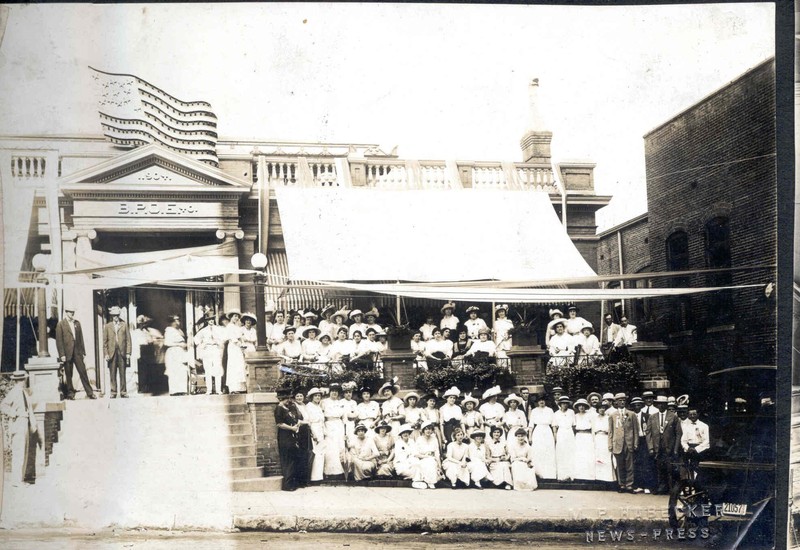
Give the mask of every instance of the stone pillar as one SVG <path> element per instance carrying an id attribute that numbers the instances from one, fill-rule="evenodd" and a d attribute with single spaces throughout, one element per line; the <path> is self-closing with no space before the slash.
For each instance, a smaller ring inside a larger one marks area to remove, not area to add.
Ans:
<path id="1" fill-rule="evenodd" d="M 472 188 L 473 173 L 473 169 L 475 164 L 473 161 L 459 161 L 457 164 L 458 172 L 461 182 L 463 189 Z"/>
<path id="2" fill-rule="evenodd" d="M 532 163 L 551 164 L 551 150 L 552 132 L 546 131 L 528 131 L 519 142 L 523 153 L 522 157 L 524 163 Z"/>
<path id="3" fill-rule="evenodd" d="M 240 305 L 243 312 L 251 312 L 256 313 L 255 304 L 255 295 L 253 275 L 239 275 L 240 282 L 249 283 L 239 287 Z M 252 270 L 251 258 L 255 252 L 255 247 L 256 235 L 252 235 L 246 234 L 243 239 L 239 242 L 239 265 L 240 269 Z"/>
<path id="4" fill-rule="evenodd" d="M 663 342 L 638 342 L 630 347 L 630 352 L 633 359 L 639 368 L 639 377 L 642 388 L 651 390 L 666 389 L 670 387 L 670 383 L 667 377 L 664 358 L 668 348 Z"/>
<path id="5" fill-rule="evenodd" d="M 560 162 L 558 166 L 560 177 L 565 189 L 568 193 L 573 192 L 577 192 L 581 194 L 594 194 L 594 189 L 593 172 L 596 164 L 591 162 Z"/>
<path id="6" fill-rule="evenodd" d="M 279 365 L 280 358 L 272 353 L 267 351 L 258 351 L 246 354 L 245 358 L 247 371 L 247 393 L 254 393 L 272 391 L 277 387 L 280 378 Z"/>
<path id="7" fill-rule="evenodd" d="M 508 356 L 511 361 L 511 371 L 516 380 L 517 385 L 522 386 L 543 385 L 545 374 L 545 365 L 544 361 L 545 351 L 541 346 L 537 345 L 531 346 L 512 346 L 512 349 L 508 351 Z"/>
<path id="8" fill-rule="evenodd" d="M 410 350 L 396 351 L 389 350 L 381 355 L 384 366 L 384 378 L 388 380 L 395 376 L 398 377 L 398 383 L 401 389 L 408 390 L 416 387 L 415 379 L 416 375 L 416 371 L 414 363 L 414 354 Z"/>
<path id="9" fill-rule="evenodd" d="M 363 187 L 367 185 L 366 168 L 366 159 L 362 158 L 347 158 L 350 170 L 350 180 L 353 187 Z"/>

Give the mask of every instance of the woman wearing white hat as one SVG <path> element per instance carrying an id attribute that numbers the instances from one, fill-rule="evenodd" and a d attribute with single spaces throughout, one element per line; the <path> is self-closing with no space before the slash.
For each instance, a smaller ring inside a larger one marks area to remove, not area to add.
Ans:
<path id="1" fill-rule="evenodd" d="M 555 441 L 557 476 L 557 480 L 572 480 L 574 476 L 575 450 L 575 435 L 574 431 L 575 419 L 574 413 L 570 408 L 570 399 L 566 396 L 562 396 L 558 401 L 559 410 L 555 411 L 553 415 L 553 426 Z"/>
<path id="2" fill-rule="evenodd" d="M 301 343 L 302 355 L 302 361 L 311 363 L 318 362 L 321 343 L 318 337 L 320 330 L 314 325 L 304 326 L 300 331 L 303 339 Z"/>
<path id="3" fill-rule="evenodd" d="M 439 325 L 440 329 L 448 328 L 451 330 L 451 334 L 454 335 L 459 323 L 459 319 L 453 315 L 455 304 L 452 302 L 448 302 L 441 307 L 440 311 L 443 315 Z"/>
<path id="4" fill-rule="evenodd" d="M 442 395 L 447 402 L 439 408 L 441 425 L 440 425 L 443 435 L 445 441 L 452 441 L 452 435 L 455 429 L 460 429 L 463 433 L 463 412 L 459 405 L 456 404 L 456 400 L 460 395 L 460 391 L 457 387 L 453 386 Z"/>
<path id="5" fill-rule="evenodd" d="M 590 405 L 586 400 L 581 398 L 575 401 L 574 407 L 577 412 L 575 414 L 575 448 L 574 475 L 575 479 L 591 480 L 595 480 L 595 454 L 593 428 L 593 416 L 588 410 Z"/>
<path id="6" fill-rule="evenodd" d="M 419 401 L 419 396 L 416 392 L 412 391 L 406 394 L 404 398 L 404 407 L 405 423 L 412 427 L 411 439 L 416 440 L 419 435 L 422 422 L 422 409 L 417 406 Z"/>
<path id="7" fill-rule="evenodd" d="M 393 466 L 396 474 L 402 478 L 412 480 L 412 487 L 419 489 L 426 489 L 427 485 L 422 479 L 420 468 L 420 460 L 416 456 L 416 447 L 414 442 L 410 437 L 414 430 L 410 424 L 403 424 L 398 431 L 398 438 L 395 442 L 394 449 L 394 457 Z"/>
<path id="8" fill-rule="evenodd" d="M 495 426 L 490 429 L 490 440 L 487 444 L 488 456 L 487 461 L 488 467 L 493 484 L 497 487 L 502 487 L 509 490 L 513 488 L 513 480 L 511 472 L 511 467 L 506 440 L 503 437 L 503 431 L 501 427 Z"/>
<path id="9" fill-rule="evenodd" d="M 574 355 L 574 351 L 575 345 L 573 339 L 565 331 L 565 320 L 559 319 L 551 323 L 555 333 L 550 339 L 548 350 L 550 357 L 550 364 L 557 367 L 563 367 L 568 365 L 571 361 Z"/>
<path id="10" fill-rule="evenodd" d="M 171 316 L 169 325 L 165 328 L 164 337 L 164 345 L 167 349 L 165 355 L 165 373 L 168 378 L 169 390 L 169 395 L 184 395 L 188 393 L 189 379 L 189 368 L 187 364 L 187 344 L 185 335 L 183 331 L 180 327 L 180 317 L 176 316 Z"/>
<path id="11" fill-rule="evenodd" d="M 575 340 L 580 346 L 580 350 L 581 358 L 585 358 L 586 366 L 591 366 L 602 357 L 601 347 L 598 339 L 594 334 L 593 326 L 590 322 L 585 321 L 581 329 L 581 333 L 575 336 Z"/>
<path id="12" fill-rule="evenodd" d="M 471 396 L 471 394 L 467 393 L 462 401 L 461 405 L 464 409 L 463 417 L 462 421 L 467 437 L 471 437 L 472 433 L 479 430 L 483 430 L 484 422 L 483 416 L 477 409 L 479 403 L 478 399 Z"/>
<path id="13" fill-rule="evenodd" d="M 366 333 L 367 328 L 368 328 L 366 324 L 362 322 L 363 316 L 363 312 L 358 309 L 353 309 L 349 314 L 349 316 L 352 321 L 352 323 L 349 328 L 349 338 L 353 339 L 354 332 L 359 331 L 363 337 Z"/>
<path id="14" fill-rule="evenodd" d="M 323 478 L 325 459 L 325 415 L 320 405 L 322 396 L 321 389 L 314 387 L 307 392 L 307 397 L 309 401 L 305 407 L 307 417 L 303 419 L 308 423 L 312 441 L 312 447 L 313 457 L 311 469 L 310 481 L 321 481 Z"/>
<path id="15" fill-rule="evenodd" d="M 241 320 L 243 324 L 242 329 L 242 334 L 241 338 L 243 351 L 245 353 L 250 353 L 255 352 L 257 343 L 257 334 L 255 326 L 257 324 L 257 320 L 254 314 L 246 312 L 242 314 Z"/>
<path id="16" fill-rule="evenodd" d="M 327 326 L 327 331 L 331 336 L 332 340 L 336 340 L 339 331 L 342 328 L 348 329 L 344 322 L 348 316 L 347 317 L 348 312 L 343 308 L 334 312 L 331 316 L 330 322 Z M 322 327 L 322 322 L 320 322 L 320 327 Z M 349 332 L 348 330 L 347 336 L 349 336 Z"/>
<path id="17" fill-rule="evenodd" d="M 545 395 L 539 395 L 536 402 L 537 406 L 532 409 L 529 416 L 529 425 L 531 445 L 533 450 L 537 476 L 544 479 L 555 479 L 557 475 L 555 447 L 555 441 L 553 433 L 553 410 L 547 407 Z"/>
<path id="18" fill-rule="evenodd" d="M 505 408 L 502 404 L 497 402 L 497 397 L 502 393 L 498 384 L 484 391 L 482 397 L 485 402 L 479 406 L 479 410 L 483 417 L 485 427 L 502 426 L 502 418 L 505 412 Z"/>
<path id="19" fill-rule="evenodd" d="M 549 348 L 549 343 L 551 338 L 556 332 L 554 328 L 554 325 L 556 321 L 563 318 L 563 312 L 556 308 L 549 310 L 550 321 L 548 324 L 545 337 L 545 346 Z"/>
<path id="20" fill-rule="evenodd" d="M 241 325 L 241 314 L 239 310 L 234 309 L 227 312 L 230 322 L 226 328 L 225 336 L 227 340 L 227 360 L 226 383 L 230 393 L 243 393 L 246 389 L 246 367 L 242 347 L 243 343 L 242 339 L 243 333 L 243 329 Z"/>
<path id="21" fill-rule="evenodd" d="M 381 405 L 382 420 L 390 425 L 392 430 L 398 430 L 400 426 L 405 420 L 405 408 L 403 400 L 398 397 L 399 386 L 397 384 L 397 376 L 382 385 L 379 390 L 378 394 L 385 398 L 384 402 Z"/>
<path id="22" fill-rule="evenodd" d="M 377 333 L 381 333 L 383 330 L 381 326 L 375 322 L 379 316 L 379 311 L 374 307 L 368 311 L 364 313 L 364 319 L 368 329 L 373 329 Z"/>
<path id="23" fill-rule="evenodd" d="M 323 307 L 320 313 L 322 319 L 320 320 L 318 325 L 320 330 L 320 337 L 324 334 L 328 334 L 332 340 L 335 336 L 335 333 L 331 330 L 333 327 L 331 320 L 332 315 L 336 309 L 335 305 L 328 304 L 324 307 Z"/>
<path id="24" fill-rule="evenodd" d="M 481 329 L 486 329 L 488 328 L 484 320 L 478 316 L 480 309 L 476 306 L 471 306 L 466 309 L 466 311 L 469 317 L 464 323 L 464 325 L 467 329 L 468 335 L 471 340 L 478 340 L 478 334 Z"/>
<path id="25" fill-rule="evenodd" d="M 437 409 L 438 399 L 434 393 L 430 393 L 422 397 L 422 401 L 424 405 L 421 411 L 422 426 L 428 423 L 432 423 L 434 426 L 433 430 L 440 447 L 444 448 L 446 444 L 441 431 L 441 417 L 438 407 Z"/>
<path id="26" fill-rule="evenodd" d="M 432 422 L 425 422 L 422 427 L 422 432 L 415 442 L 416 457 L 419 461 L 421 481 L 425 483 L 429 489 L 434 489 L 436 484 L 441 478 L 441 472 L 440 447 L 439 440 L 434 432 L 436 425 Z"/>
<path id="27" fill-rule="evenodd" d="M 455 489 L 459 481 L 469 487 L 470 479 L 470 473 L 468 468 L 469 458 L 468 454 L 469 446 L 464 443 L 464 432 L 459 426 L 452 431 L 451 442 L 447 444 L 446 456 L 442 463 L 444 474 L 450 483 L 452 488 Z"/>
<path id="28" fill-rule="evenodd" d="M 320 406 L 324 415 L 324 426 L 326 443 L 324 467 L 324 475 L 329 476 L 338 476 L 344 473 L 342 463 L 345 451 L 345 429 L 344 422 L 347 416 L 347 404 L 340 398 L 341 388 L 339 384 L 335 383 L 330 385 L 328 397 L 322 400 Z"/>
<path id="29" fill-rule="evenodd" d="M 520 491 L 532 491 L 537 489 L 538 485 L 536 477 L 536 469 L 535 456 L 532 447 L 527 443 L 526 432 L 523 428 L 518 428 L 515 433 L 514 441 L 508 444 L 509 457 L 511 464 L 511 470 L 513 481 L 513 489 Z"/>
<path id="30" fill-rule="evenodd" d="M 361 481 L 369 478 L 373 476 L 376 470 L 379 453 L 375 445 L 372 437 L 367 437 L 367 430 L 366 426 L 362 424 L 358 424 L 355 428 L 355 436 L 349 441 L 348 458 L 347 462 L 353 473 L 353 477 L 355 481 Z"/>
<path id="31" fill-rule="evenodd" d="M 514 327 L 513 322 L 507 318 L 508 310 L 508 305 L 504 304 L 500 304 L 495 307 L 495 314 L 496 318 L 493 327 L 493 332 L 498 358 L 507 358 L 507 352 L 512 348 L 512 342 L 511 333 Z"/>
<path id="32" fill-rule="evenodd" d="M 503 426 L 508 435 L 507 442 L 511 443 L 516 436 L 516 429 L 521 428 L 525 429 L 527 426 L 527 420 L 524 413 L 520 407 L 523 403 L 522 399 L 512 392 L 503 402 L 510 408 L 503 414 L 502 421 Z"/>
<path id="33" fill-rule="evenodd" d="M 608 416 L 606 412 L 608 405 L 604 399 L 597 407 L 597 412 L 592 421 L 592 427 L 594 439 L 595 461 L 595 479 L 602 481 L 610 482 L 614 482 L 614 474 L 611 453 L 608 446 L 608 435 L 609 425 Z"/>

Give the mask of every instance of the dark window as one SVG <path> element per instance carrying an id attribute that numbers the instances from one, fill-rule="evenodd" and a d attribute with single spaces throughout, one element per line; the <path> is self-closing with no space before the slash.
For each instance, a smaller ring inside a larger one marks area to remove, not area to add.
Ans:
<path id="1" fill-rule="evenodd" d="M 685 271 L 689 269 L 690 263 L 688 234 L 684 231 L 676 231 L 669 236 L 666 241 L 667 271 Z M 672 301 L 672 312 L 670 316 L 670 331 L 679 331 L 689 330 L 692 326 L 693 322 L 691 314 L 691 302 L 689 296 L 676 296 Z M 691 286 L 689 276 L 680 276 L 670 279 L 671 286 L 679 288 Z"/>
<path id="2" fill-rule="evenodd" d="M 709 269 L 731 268 L 730 231 L 729 220 L 725 217 L 715 217 L 707 222 L 705 228 L 706 264 Z M 732 292 L 727 290 L 708 293 L 708 303 L 710 315 L 709 322 L 711 326 L 730 322 L 733 314 L 733 299 Z M 706 281 L 707 286 L 716 287 L 729 286 L 732 282 L 732 275 L 730 271 L 716 273 L 707 274 Z"/>

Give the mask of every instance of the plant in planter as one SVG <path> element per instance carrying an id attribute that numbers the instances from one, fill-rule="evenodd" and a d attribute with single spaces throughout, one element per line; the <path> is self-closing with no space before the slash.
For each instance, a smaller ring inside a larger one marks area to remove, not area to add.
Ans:
<path id="1" fill-rule="evenodd" d="M 405 350 L 410 350 L 410 342 L 413 332 L 410 326 L 409 322 L 401 323 L 401 319 L 397 317 L 396 312 L 389 310 L 388 314 L 393 324 L 386 328 L 387 338 L 389 349 L 394 351 Z"/>
<path id="2" fill-rule="evenodd" d="M 510 332 L 512 336 L 512 342 L 514 346 L 533 346 L 538 344 L 538 336 L 537 332 L 538 326 L 536 314 L 534 308 L 523 307 L 521 311 L 514 311 L 518 321 Z"/>

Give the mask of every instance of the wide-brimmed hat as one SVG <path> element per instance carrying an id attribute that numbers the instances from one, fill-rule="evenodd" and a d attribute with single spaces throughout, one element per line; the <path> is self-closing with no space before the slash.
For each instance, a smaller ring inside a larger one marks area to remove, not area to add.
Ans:
<path id="1" fill-rule="evenodd" d="M 111 306 L 108 311 L 109 315 L 121 315 L 121 309 L 117 306 Z"/>
<path id="2" fill-rule="evenodd" d="M 443 312 L 447 309 L 451 309 L 454 310 L 455 308 L 455 304 L 452 302 L 447 302 L 440 308 L 440 312 L 445 313 Z"/>
<path id="3" fill-rule="evenodd" d="M 451 396 L 459 397 L 461 393 L 459 389 L 455 386 L 452 386 L 451 388 L 446 391 L 443 395 L 444 398 Z"/>
<path id="4" fill-rule="evenodd" d="M 478 332 L 479 336 L 484 334 L 488 336 L 489 335 L 491 334 L 491 330 L 488 328 L 485 327 L 480 329 L 479 330 Z"/>
<path id="5" fill-rule="evenodd" d="M 474 312 L 478 313 L 480 312 L 480 308 L 476 306 L 471 306 L 466 309 L 466 313 L 469 314 L 469 313 Z"/>
<path id="6" fill-rule="evenodd" d="M 654 392 L 647 390 L 649 391 L 644 391 L 642 394 L 642 398 L 655 397 Z"/>
<path id="7" fill-rule="evenodd" d="M 499 304 L 495 306 L 495 312 L 502 310 L 503 310 L 507 312 L 509 308 L 507 304 Z"/>
<path id="8" fill-rule="evenodd" d="M 486 400 L 492 397 L 500 395 L 502 392 L 499 385 L 496 385 L 484 391 L 482 397 L 483 400 Z"/>
<path id="9" fill-rule="evenodd" d="M 518 405 L 522 405 L 524 404 L 524 400 L 520 397 L 515 394 L 516 393 L 510 393 L 504 400 L 504 404 L 508 405 L 513 401 L 518 403 Z"/>
<path id="10" fill-rule="evenodd" d="M 310 310 L 302 314 L 302 316 L 306 318 L 310 318 L 314 319 L 318 317 L 318 315 L 314 312 Z"/>
<path id="11" fill-rule="evenodd" d="M 253 324 L 257 324 L 257 320 L 256 315 L 250 312 L 243 312 L 241 316 L 242 321 L 243 321 L 248 318 L 251 320 Z"/>
<path id="12" fill-rule="evenodd" d="M 604 394 L 603 393 L 602 400 L 614 400 L 615 398 L 614 394 L 608 392 Z M 625 397 L 623 393 L 623 398 Z"/>
<path id="13" fill-rule="evenodd" d="M 409 391 L 404 397 L 402 401 L 407 402 L 408 399 L 412 397 L 416 398 L 419 403 L 420 397 L 417 393 L 413 391 Z"/>
<path id="14" fill-rule="evenodd" d="M 354 428 L 354 433 L 358 433 L 356 432 L 361 431 L 367 432 L 368 430 L 366 426 L 362 423 L 358 423 Z"/>
<path id="15" fill-rule="evenodd" d="M 572 401 L 568 396 L 561 396 L 558 400 L 558 404 L 565 403 L 569 404 L 573 402 Z"/>
<path id="16" fill-rule="evenodd" d="M 332 318 L 337 316 L 341 316 L 343 320 L 348 318 L 348 313 L 350 312 L 344 308 L 340 308 L 342 309 L 337 310 L 332 314 Z"/>
<path id="17" fill-rule="evenodd" d="M 144 324 L 148 323 L 151 319 L 145 315 L 138 315 L 136 319 L 137 324 Z"/>
<path id="18" fill-rule="evenodd" d="M 66 312 L 70 312 L 74 313 L 76 310 L 74 304 L 70 303 L 66 303 L 64 306 L 64 311 Z"/>
<path id="19" fill-rule="evenodd" d="M 326 333 L 323 333 L 319 335 L 319 340 L 322 341 L 325 339 L 327 339 L 330 343 L 332 340 L 332 338 L 330 334 Z"/>
<path id="20" fill-rule="evenodd" d="M 229 318 L 234 314 L 239 316 L 240 317 L 243 315 L 239 309 L 234 308 L 227 311 L 226 310 L 226 314 Z"/>
<path id="21" fill-rule="evenodd" d="M 615 400 L 622 399 L 626 399 L 627 397 L 625 393 L 624 392 L 620 392 L 616 394 L 615 394 L 613 398 Z"/>
<path id="22" fill-rule="evenodd" d="M 385 389 L 391 389 L 392 393 L 395 394 L 399 391 L 399 387 L 396 383 L 396 379 L 394 379 L 384 383 L 378 390 L 378 395 L 382 395 Z"/>
<path id="23" fill-rule="evenodd" d="M 300 330 L 300 335 L 304 338 L 308 338 L 307 333 L 311 331 L 313 331 L 318 335 L 320 334 L 320 330 L 317 326 L 313 325 L 307 325 L 309 326 L 302 327 Z"/>
<path id="24" fill-rule="evenodd" d="M 26 371 L 16 371 L 11 374 L 10 379 L 15 381 L 28 379 L 26 378 L 30 377 Z"/>
<path id="25" fill-rule="evenodd" d="M 578 405 L 584 405 L 587 409 L 589 408 L 589 404 L 586 399 L 580 398 L 578 399 L 577 399 L 573 405 L 574 408 L 577 408 Z"/>
<path id="26" fill-rule="evenodd" d="M 310 399 L 313 395 L 318 394 L 322 395 L 322 390 L 317 387 L 313 387 L 307 391 L 306 397 Z"/>
<path id="27" fill-rule="evenodd" d="M 555 320 L 551 320 L 548 324 L 548 330 L 555 329 L 555 327 L 559 325 L 563 325 L 566 329 L 566 321 L 563 319 L 553 319 Z"/>
<path id="28" fill-rule="evenodd" d="M 478 436 L 486 437 L 486 433 L 482 430 L 479 429 L 472 432 L 469 437 L 472 438 L 474 438 Z"/>
<path id="29" fill-rule="evenodd" d="M 412 426 L 408 424 L 403 424 L 398 428 L 397 435 L 401 435 L 406 432 L 413 433 L 414 430 Z"/>
<path id="30" fill-rule="evenodd" d="M 420 431 L 427 429 L 426 428 L 430 427 L 436 429 L 434 428 L 438 425 L 434 422 L 429 420 L 421 424 Z"/>
<path id="31" fill-rule="evenodd" d="M 666 396 L 660 395 L 655 398 L 655 403 L 661 403 L 668 404 L 669 402 Z"/>
<path id="32" fill-rule="evenodd" d="M 557 313 L 562 316 L 563 316 L 563 312 L 559 309 L 555 308 L 549 310 L 549 317 L 551 317 L 551 318 Z"/>
<path id="33" fill-rule="evenodd" d="M 296 332 L 298 328 L 292 325 L 287 325 L 283 330 L 283 334 L 285 335 L 289 333 L 290 332 Z"/>
<path id="34" fill-rule="evenodd" d="M 590 330 L 590 332 L 594 333 L 594 329 L 592 323 L 588 321 L 585 321 L 580 324 L 580 330 L 582 331 L 586 329 Z"/>
<path id="35" fill-rule="evenodd" d="M 355 309 L 351 311 L 350 310 L 349 316 L 351 319 L 358 315 L 363 315 L 363 312 L 359 309 Z"/>
<path id="36" fill-rule="evenodd" d="M 592 392 L 588 394 L 586 398 L 587 401 L 591 401 L 591 399 L 593 396 L 597 396 L 598 398 L 598 400 L 602 400 L 602 397 L 600 393 L 596 392 Z"/>
<path id="37" fill-rule="evenodd" d="M 336 310 L 336 306 L 332 304 L 326 304 L 321 310 L 320 315 L 324 316 L 328 311 L 334 311 Z"/>
<path id="38" fill-rule="evenodd" d="M 479 404 L 479 400 L 472 396 L 471 393 L 465 393 L 464 397 L 461 404 L 464 405 L 469 402 L 471 402 L 477 407 Z"/>
<path id="39" fill-rule="evenodd" d="M 379 429 L 384 428 L 387 430 L 387 433 L 391 431 L 392 430 L 392 426 L 385 421 L 381 421 L 373 428 L 376 433 Z"/>
<path id="40" fill-rule="evenodd" d="M 371 316 L 378 318 L 380 315 L 377 309 L 373 307 L 368 311 L 363 314 L 365 318 Z"/>

